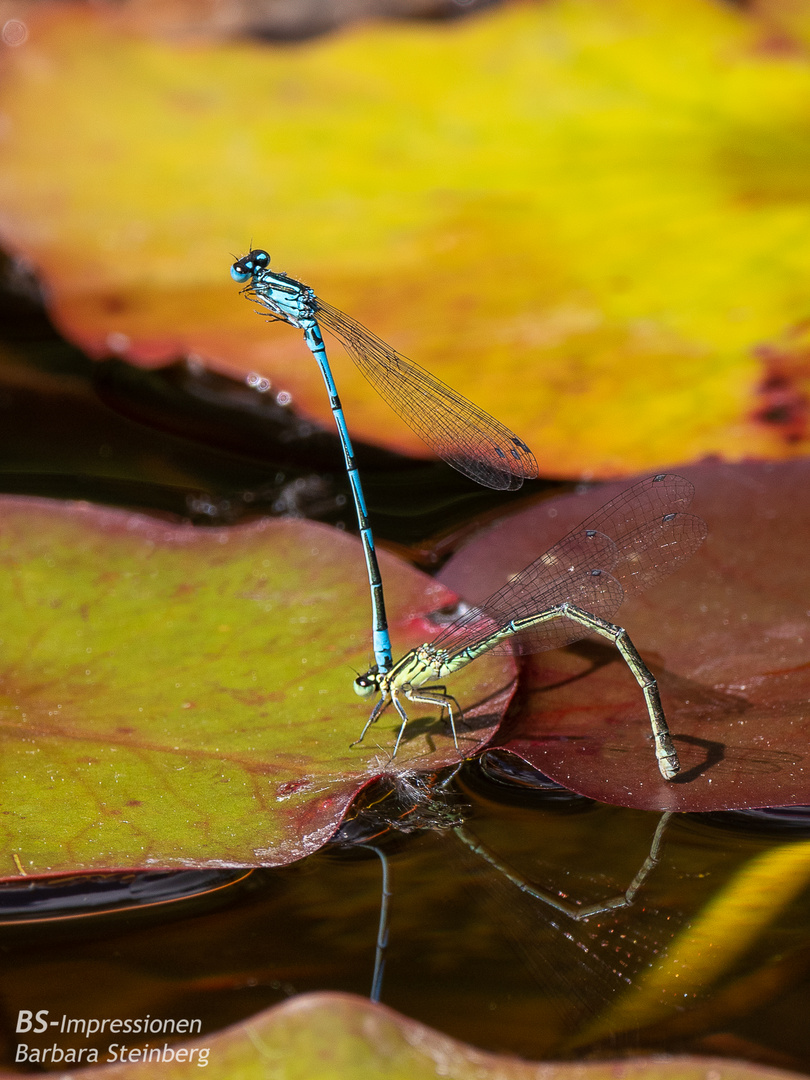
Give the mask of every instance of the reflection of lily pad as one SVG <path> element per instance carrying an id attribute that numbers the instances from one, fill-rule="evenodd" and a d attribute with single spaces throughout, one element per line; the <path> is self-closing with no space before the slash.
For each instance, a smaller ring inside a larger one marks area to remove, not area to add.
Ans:
<path id="1" fill-rule="evenodd" d="M 198 1076 L 202 1049 L 208 1051 L 205 1056 L 207 1074 L 215 1080 L 262 1080 L 268 1076 L 314 1080 L 433 1080 L 438 1075 L 458 1080 L 617 1080 L 704 1080 L 709 1075 L 715 1080 L 788 1080 L 796 1074 L 712 1058 L 627 1059 L 622 1062 L 538 1064 L 480 1051 L 386 1008 L 347 994 L 324 993 L 300 996 L 213 1036 L 187 1043 L 181 1061 L 173 1060 L 110 1065 L 101 1072 L 96 1068 L 70 1071 L 75 1080 L 90 1080 L 97 1076 L 112 1080 L 179 1080 Z M 3 1080 L 19 1074 L 3 1073 Z"/>
<path id="2" fill-rule="evenodd" d="M 5 51 L 0 106 L 5 117 L 0 232 L 6 245 L 29 258 L 43 275 L 59 326 L 96 355 L 115 350 L 140 363 L 158 365 L 191 351 L 227 373 L 261 372 L 305 414 L 329 420 L 320 379 L 295 330 L 263 324 L 238 297 L 227 275 L 229 260 L 253 241 L 270 249 L 275 262 L 503 420 L 531 444 L 546 475 L 616 475 L 708 454 L 784 456 L 807 452 L 808 364 L 795 336 L 808 311 L 807 173 L 810 139 L 803 103 L 810 88 L 810 63 L 804 54 L 761 49 L 764 27 L 741 10 L 700 0 L 670 5 L 639 0 L 555 2 L 504 8 L 453 24 L 367 27 L 296 47 L 235 43 L 184 48 L 140 37 L 108 11 L 71 6 L 31 9 L 28 43 Z M 350 422 L 359 437 L 420 454 L 425 449 L 349 367 L 337 372 Z"/>
<path id="3" fill-rule="evenodd" d="M 27 872 L 139 866 L 270 865 L 287 862 L 319 847 L 330 836 L 354 793 L 375 774 L 421 764 L 433 767 L 456 759 L 451 737 L 432 709 L 413 707 L 414 723 L 395 763 L 389 761 L 395 726 L 387 712 L 361 747 L 349 748 L 368 712 L 351 690 L 352 670 L 367 663 L 369 604 L 359 542 L 337 530 L 298 520 L 272 520 L 224 531 L 177 526 L 129 513 L 40 500 L 4 499 L 0 521 L 0 578 L 4 618 L 0 719 L 2 735 L 3 875 L 15 873 L 14 855 Z M 406 565 L 383 555 L 394 641 L 404 650 L 431 635 L 421 615 L 449 601 L 448 592 Z M 460 696 L 470 706 L 460 744 L 469 753 L 487 737 L 505 708 L 513 666 L 500 660 L 471 667 Z"/>
<path id="4" fill-rule="evenodd" d="M 810 776 L 805 766 L 810 725 L 810 572 L 806 543 L 810 530 L 810 462 L 775 465 L 704 465 L 682 470 L 697 488 L 693 509 L 709 523 L 709 538 L 693 559 L 662 584 L 623 606 L 613 620 L 626 628 L 656 676 L 684 771 L 673 784 L 660 780 L 650 746 L 648 722 L 638 688 L 614 649 L 595 640 L 530 658 L 521 671 L 521 695 L 496 740 L 566 786 L 603 801 L 644 808 L 692 810 L 810 803 Z M 470 601 L 478 601 L 625 486 L 614 484 L 547 502 L 503 521 L 468 546 L 444 567 L 439 579 Z"/>

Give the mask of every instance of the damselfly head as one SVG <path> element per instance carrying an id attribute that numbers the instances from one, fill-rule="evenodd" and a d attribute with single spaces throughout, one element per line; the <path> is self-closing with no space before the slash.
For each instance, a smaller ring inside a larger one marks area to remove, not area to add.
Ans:
<path id="1" fill-rule="evenodd" d="M 231 276 L 237 283 L 244 283 L 258 272 L 266 269 L 270 262 L 270 255 L 262 249 L 254 249 L 233 264 L 231 268 Z"/>
<path id="2" fill-rule="evenodd" d="M 353 684 L 355 693 L 362 698 L 367 698 L 371 696 L 379 690 L 379 675 L 376 668 L 372 668 L 366 673 L 362 675 L 358 675 Z"/>

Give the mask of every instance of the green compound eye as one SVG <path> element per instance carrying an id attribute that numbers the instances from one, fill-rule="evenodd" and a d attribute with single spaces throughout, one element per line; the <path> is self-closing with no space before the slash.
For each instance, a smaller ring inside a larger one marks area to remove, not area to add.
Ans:
<path id="1" fill-rule="evenodd" d="M 366 674 L 358 677 L 354 680 L 353 686 L 356 694 L 362 698 L 368 698 L 377 690 L 376 682 Z"/>

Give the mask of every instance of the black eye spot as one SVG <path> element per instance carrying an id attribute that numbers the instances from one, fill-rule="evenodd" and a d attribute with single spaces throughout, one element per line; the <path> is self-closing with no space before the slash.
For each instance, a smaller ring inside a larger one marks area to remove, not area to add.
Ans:
<path id="1" fill-rule="evenodd" d="M 586 537 L 590 539 L 595 537 L 597 531 L 595 530 L 586 530 Z"/>
<path id="2" fill-rule="evenodd" d="M 671 513 L 663 516 L 663 522 L 669 522 L 675 519 L 676 515 L 675 513 Z"/>
<path id="3" fill-rule="evenodd" d="M 595 569 L 591 571 L 591 576 L 597 577 L 602 575 L 602 571 L 598 569 Z"/>

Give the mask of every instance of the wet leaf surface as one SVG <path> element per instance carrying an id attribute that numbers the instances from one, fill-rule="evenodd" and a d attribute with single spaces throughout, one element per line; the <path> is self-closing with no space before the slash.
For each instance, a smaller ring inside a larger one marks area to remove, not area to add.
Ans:
<path id="1" fill-rule="evenodd" d="M 565 1064 L 531 1063 L 514 1057 L 485 1053 L 408 1019 L 387 1008 L 347 994 L 313 994 L 300 996 L 218 1034 L 175 1047 L 174 1055 L 182 1054 L 183 1060 L 175 1060 L 111 1064 L 104 1068 L 75 1069 L 69 1075 L 86 1080 L 96 1076 L 136 1080 L 140 1078 L 198 1076 L 201 1049 L 206 1049 L 207 1076 L 251 1080 L 271 1076 L 330 1080 L 351 1077 L 359 1080 L 448 1077 L 454 1080 L 551 1080 L 676 1080 L 777 1080 L 799 1075 L 785 1071 L 709 1057 L 631 1058 L 618 1062 Z M 19 1074 L 3 1073 L 5 1079 Z"/>
<path id="2" fill-rule="evenodd" d="M 61 329 L 96 356 L 119 354 L 144 365 L 163 365 L 188 352 L 237 377 L 259 372 L 304 415 L 329 422 L 323 385 L 296 331 L 257 320 L 227 277 L 230 254 L 242 254 L 250 241 L 270 248 L 275 262 L 500 418 L 531 444 L 545 475 L 614 476 L 706 455 L 788 457 L 808 451 L 808 354 L 802 327 L 807 314 L 806 171 L 810 142 L 802 103 L 810 86 L 810 64 L 802 52 L 769 48 L 769 26 L 740 10 L 696 0 L 677 6 L 633 0 L 580 4 L 559 2 L 513 7 L 444 25 L 370 26 L 293 48 L 245 43 L 179 46 L 141 36 L 110 10 L 45 5 L 30 11 L 27 40 L 3 51 L 4 168 L 0 183 L 2 241 L 40 271 Z M 338 385 L 356 436 L 417 455 L 426 451 L 348 364 L 336 355 Z"/>
<path id="3" fill-rule="evenodd" d="M 359 542 L 340 531 L 295 519 L 269 520 L 225 530 L 209 530 L 82 504 L 4 498 L 0 518 L 0 583 L 4 621 L 0 698 L 3 874 L 162 866 L 273 865 L 297 859 L 329 839 L 356 790 L 380 772 L 436 767 L 457 759 L 449 732 L 429 708 L 412 708 L 412 722 L 395 764 L 389 758 L 396 726 L 386 712 L 361 747 L 349 748 L 368 712 L 352 691 L 353 670 L 367 668 L 369 604 Z M 432 634 L 422 615 L 453 598 L 429 579 L 384 552 L 382 563 L 396 648 L 408 649 Z M 512 661 L 497 660 L 470 668 L 460 696 L 472 705 L 459 741 L 467 754 L 486 739 L 501 716 L 510 692 Z"/>
<path id="4" fill-rule="evenodd" d="M 682 773 L 671 784 L 660 779 L 649 739 L 649 726 L 639 688 L 613 646 L 595 639 L 524 659 L 518 696 L 495 740 L 564 785 L 599 800 L 650 809 L 703 810 L 810 803 L 810 771 L 806 770 L 810 703 L 810 585 L 805 543 L 810 532 L 810 462 L 777 464 L 703 465 L 680 470 L 697 488 L 692 510 L 709 522 L 709 537 L 697 554 L 666 581 L 622 606 L 613 621 L 623 626 L 659 681 L 662 700 L 682 763 Z M 614 483 L 536 505 L 482 533 L 444 567 L 438 579 L 471 602 L 482 602 L 487 595 L 624 487 Z"/>

